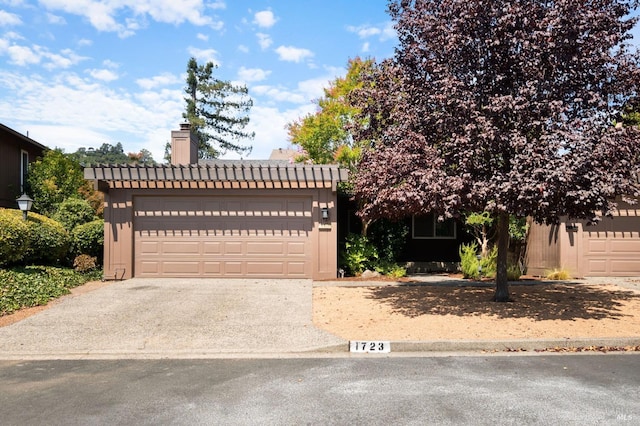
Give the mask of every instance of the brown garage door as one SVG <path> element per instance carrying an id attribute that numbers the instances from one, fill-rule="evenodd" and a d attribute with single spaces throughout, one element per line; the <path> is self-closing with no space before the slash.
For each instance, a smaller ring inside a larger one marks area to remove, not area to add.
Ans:
<path id="1" fill-rule="evenodd" d="M 603 218 L 601 222 L 594 226 L 584 226 L 582 237 L 583 257 L 585 276 L 633 276 L 640 275 L 640 217 L 631 215 L 618 216 L 613 219 Z M 635 210 L 625 210 L 622 212 L 635 212 Z"/>
<path id="2" fill-rule="evenodd" d="M 306 278 L 312 276 L 311 244 L 312 218 L 311 211 L 312 203 L 309 197 L 254 196 L 144 197 L 134 198 L 135 263 L 134 276 L 141 277 L 276 277 Z"/>

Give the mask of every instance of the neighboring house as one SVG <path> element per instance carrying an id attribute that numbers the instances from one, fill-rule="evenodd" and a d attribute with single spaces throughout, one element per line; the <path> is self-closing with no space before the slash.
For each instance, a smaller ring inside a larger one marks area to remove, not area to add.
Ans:
<path id="1" fill-rule="evenodd" d="M 347 178 L 347 171 L 334 166 L 290 165 L 283 161 L 209 161 L 197 164 L 197 142 L 192 136 L 188 124 L 182 124 L 180 130 L 172 132 L 172 157 L 170 166 L 94 166 L 85 169 L 85 178 L 92 180 L 105 195 L 105 239 L 104 276 L 109 279 L 121 279 L 135 277 L 256 277 L 329 279 L 337 276 L 337 183 Z"/>
<path id="2" fill-rule="evenodd" d="M 543 276 L 554 269 L 565 269 L 574 277 L 605 276 L 640 276 L 640 206 L 619 203 L 617 214 L 612 218 L 603 217 L 597 225 L 588 225 L 586 221 L 569 220 L 565 218 L 557 225 L 544 225 L 532 224 L 529 233 L 527 253 L 527 274 Z"/>
<path id="3" fill-rule="evenodd" d="M 12 129 L 0 123 L 0 207 L 9 208 L 17 208 L 16 200 L 25 190 L 28 168 L 29 163 L 35 161 L 38 157 L 42 157 L 44 152 L 48 148 L 32 139 L 19 133 Z"/>
<path id="4" fill-rule="evenodd" d="M 274 149 L 270 155 L 269 160 L 283 161 L 292 162 L 296 157 L 300 155 L 300 152 L 296 150 L 279 148 L 280 149 Z"/>

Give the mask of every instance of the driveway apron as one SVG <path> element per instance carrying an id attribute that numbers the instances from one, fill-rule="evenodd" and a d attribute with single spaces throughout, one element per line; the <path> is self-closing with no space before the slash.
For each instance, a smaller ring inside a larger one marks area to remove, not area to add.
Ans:
<path id="1" fill-rule="evenodd" d="M 23 358 L 112 357 L 205 357 L 220 354 L 278 354 L 325 350 L 330 351 L 347 344 L 342 339 L 314 327 L 312 323 L 312 280 L 219 279 L 137 279 L 115 282 L 91 292 L 63 299 L 52 307 L 22 321 L 0 329 L 0 358 L 7 359 Z"/>

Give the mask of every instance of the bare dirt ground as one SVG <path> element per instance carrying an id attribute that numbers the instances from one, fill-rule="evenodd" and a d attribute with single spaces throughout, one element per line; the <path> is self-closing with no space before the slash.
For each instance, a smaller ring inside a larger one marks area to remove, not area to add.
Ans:
<path id="1" fill-rule="evenodd" d="M 344 282 L 318 283 L 314 285 L 313 306 L 313 319 L 316 326 L 347 340 L 381 340 L 404 341 L 437 340 L 488 340 L 555 339 L 640 337 L 640 279 L 624 281 L 624 286 L 603 282 L 574 281 L 568 282 L 522 281 L 509 285 L 513 302 L 497 303 L 490 301 L 494 291 L 493 283 L 480 283 L 444 277 L 439 282 L 425 282 L 410 279 L 405 282 L 370 283 Z"/>

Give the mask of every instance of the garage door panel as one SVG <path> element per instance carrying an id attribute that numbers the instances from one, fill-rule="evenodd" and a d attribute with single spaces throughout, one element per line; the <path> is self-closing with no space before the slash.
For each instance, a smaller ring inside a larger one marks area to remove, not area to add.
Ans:
<path id="1" fill-rule="evenodd" d="M 292 255 L 304 255 L 306 251 L 307 251 L 304 243 L 294 242 L 289 242 L 287 245 L 287 254 Z"/>
<path id="2" fill-rule="evenodd" d="M 204 275 L 213 275 L 217 276 L 221 275 L 222 271 L 222 262 L 214 262 L 207 261 L 203 262 L 203 269 Z"/>
<path id="3" fill-rule="evenodd" d="M 311 238 L 313 226 L 311 207 L 311 197 L 290 197 L 280 198 L 271 196 L 262 198 L 228 197 L 144 197 L 134 199 L 135 257 L 135 276 L 193 276 L 230 277 L 253 276 L 276 277 L 311 277 L 312 266 L 311 251 Z"/>
<path id="4" fill-rule="evenodd" d="M 615 240 L 611 241 L 611 253 L 640 253 L 640 238 L 635 240 Z"/>
<path id="5" fill-rule="evenodd" d="M 283 256 L 286 255 L 284 248 L 285 248 L 285 243 L 277 241 L 271 242 L 250 241 L 246 243 L 246 254 L 250 256 L 253 255 L 262 255 L 266 254 L 273 255 L 279 255 Z"/>
<path id="6" fill-rule="evenodd" d="M 223 254 L 223 243 L 221 242 L 215 242 L 205 241 L 203 244 L 203 253 L 207 255 L 219 255 Z"/>
<path id="7" fill-rule="evenodd" d="M 302 277 L 307 275 L 305 274 L 309 273 L 305 270 L 306 264 L 303 262 L 287 262 L 288 272 L 290 276 L 298 276 Z"/>
<path id="8" fill-rule="evenodd" d="M 198 255 L 202 252 L 202 248 L 200 242 L 176 242 L 162 241 L 162 247 L 161 254 L 172 255 L 176 254 L 183 255 Z"/>
<path id="9" fill-rule="evenodd" d="M 163 274 L 170 276 L 197 276 L 201 275 L 200 266 L 200 262 L 196 261 L 192 261 L 184 260 L 177 261 L 163 261 L 161 264 Z"/>
<path id="10" fill-rule="evenodd" d="M 624 210 L 623 216 L 617 216 L 612 219 L 604 219 L 594 226 L 585 226 L 582 235 L 582 247 L 581 254 L 584 259 L 585 269 L 583 273 L 587 276 L 629 276 L 640 275 L 640 228 L 638 218 L 638 211 L 634 209 Z"/>
<path id="11" fill-rule="evenodd" d="M 594 274 L 602 274 L 606 273 L 607 269 L 607 264 L 606 260 L 600 259 L 588 259 L 587 262 L 587 266 L 588 270 L 592 272 Z"/>
<path id="12" fill-rule="evenodd" d="M 605 253 L 607 250 L 607 241 L 605 240 L 597 239 L 599 240 L 592 239 L 587 241 L 587 249 L 589 253 Z"/>
<path id="13" fill-rule="evenodd" d="M 254 276 L 259 276 L 272 275 L 281 276 L 285 275 L 285 270 L 283 262 L 276 261 L 272 262 L 248 261 L 246 264 L 246 271 L 247 275 Z"/>
<path id="14" fill-rule="evenodd" d="M 160 253 L 160 243 L 158 242 L 141 242 L 140 245 L 140 249 L 141 253 L 146 254 L 154 254 L 156 255 Z"/>
<path id="15" fill-rule="evenodd" d="M 241 242 L 228 242 L 224 243 L 224 250 L 223 254 L 234 255 L 238 255 L 242 254 L 243 250 L 243 247 Z"/>

